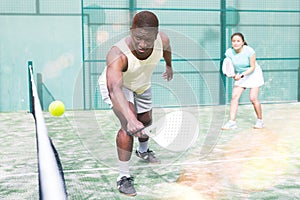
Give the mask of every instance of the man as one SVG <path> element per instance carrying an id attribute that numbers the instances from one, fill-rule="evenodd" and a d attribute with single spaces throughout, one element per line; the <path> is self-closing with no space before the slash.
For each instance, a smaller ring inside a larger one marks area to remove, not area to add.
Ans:
<path id="1" fill-rule="evenodd" d="M 134 16 L 130 31 L 130 35 L 124 38 L 114 45 L 109 51 L 106 58 L 107 66 L 99 79 L 99 83 L 101 90 L 103 100 L 110 104 L 115 114 L 121 123 L 121 127 L 117 134 L 116 140 L 119 163 L 119 176 L 117 179 L 117 185 L 120 192 L 127 195 L 135 196 L 136 192 L 134 188 L 133 181 L 129 171 L 129 162 L 132 154 L 134 137 L 129 133 L 135 133 L 134 136 L 138 137 L 139 144 L 136 153 L 138 157 L 149 163 L 160 163 L 159 159 L 155 157 L 153 151 L 149 150 L 148 143 L 149 137 L 145 137 L 140 130 L 144 127 L 152 124 L 152 105 L 151 76 L 156 66 L 163 57 L 166 64 L 166 70 L 163 74 L 163 78 L 169 81 L 173 78 L 173 73 L 171 61 L 171 50 L 169 38 L 166 34 L 158 30 L 159 23 L 157 17 L 154 13 L 147 11 L 141 11 Z"/>

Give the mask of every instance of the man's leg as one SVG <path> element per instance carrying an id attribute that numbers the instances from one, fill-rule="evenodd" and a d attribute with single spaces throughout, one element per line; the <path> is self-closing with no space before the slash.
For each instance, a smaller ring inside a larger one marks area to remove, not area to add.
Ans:
<path id="1" fill-rule="evenodd" d="M 135 196 L 136 192 L 133 185 L 133 180 L 130 174 L 129 166 L 133 147 L 133 141 L 134 141 L 133 137 L 127 134 L 126 131 L 126 126 L 127 122 L 122 114 L 114 110 L 114 111 L 116 115 L 119 119 L 121 124 L 121 128 L 118 132 L 116 139 L 117 151 L 119 161 L 119 175 L 117 179 L 117 185 L 119 189 L 120 192 L 126 194 L 126 195 Z M 132 103 L 129 103 L 130 109 L 135 109 Z"/>
<path id="2" fill-rule="evenodd" d="M 145 137 L 141 138 L 138 138 L 139 142 L 139 143 L 138 147 L 136 151 L 136 155 L 140 158 L 149 163 L 160 163 L 160 161 L 154 154 L 154 152 L 149 149 L 149 143 L 148 145 L 149 137 L 145 138 Z M 145 125 L 143 126 L 147 126 L 151 125 L 152 121 L 152 110 L 150 110 L 150 111 L 138 114 L 138 120 L 142 122 Z"/>
<path id="3" fill-rule="evenodd" d="M 138 114 L 137 115 L 137 119 L 145 125 L 143 126 L 148 126 L 152 124 L 152 89 L 150 88 L 141 94 L 134 94 L 135 106 Z M 149 140 L 148 136 L 147 138 L 142 137 L 144 138 L 138 138 L 139 142 L 138 149 L 137 147 L 136 154 L 137 156 L 147 162 L 152 163 L 160 163 L 159 159 L 155 157 L 154 152 L 150 150 L 149 149 L 148 144 Z"/>

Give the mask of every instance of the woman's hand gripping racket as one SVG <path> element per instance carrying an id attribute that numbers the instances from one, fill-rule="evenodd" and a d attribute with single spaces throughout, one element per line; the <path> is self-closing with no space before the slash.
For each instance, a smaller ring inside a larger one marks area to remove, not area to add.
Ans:
<path id="1" fill-rule="evenodd" d="M 184 111 L 175 111 L 167 114 L 151 125 L 140 130 L 134 133 L 126 132 L 131 135 L 134 135 L 140 132 L 144 135 L 151 137 L 155 141 L 162 147 L 171 151 L 177 152 L 184 151 L 191 147 L 195 142 L 198 137 L 199 131 L 199 126 L 198 122 L 195 117 L 191 113 Z"/>
<path id="2" fill-rule="evenodd" d="M 222 66 L 222 70 L 223 74 L 227 76 L 228 77 L 233 77 L 235 76 L 234 67 L 230 58 L 226 57 L 223 62 Z"/>

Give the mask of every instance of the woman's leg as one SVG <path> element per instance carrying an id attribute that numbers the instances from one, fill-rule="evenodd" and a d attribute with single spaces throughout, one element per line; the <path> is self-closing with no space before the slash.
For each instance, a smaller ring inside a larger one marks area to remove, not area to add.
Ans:
<path id="1" fill-rule="evenodd" d="M 230 120 L 234 121 L 236 120 L 236 116 L 239 102 L 240 97 L 245 90 L 246 89 L 241 87 L 235 86 L 233 87 L 231 103 L 230 108 Z"/>
<path id="2" fill-rule="evenodd" d="M 257 119 L 260 119 L 261 121 L 262 117 L 262 112 L 261 105 L 258 99 L 259 87 L 255 87 L 257 88 L 251 88 L 250 91 L 250 100 L 253 105 L 255 112 L 257 116 Z"/>
<path id="3" fill-rule="evenodd" d="M 236 120 L 236 115 L 238 107 L 239 101 L 241 95 L 245 89 L 245 88 L 240 87 L 236 86 L 233 87 L 231 103 L 230 108 L 230 120 L 220 129 L 225 130 L 236 129 L 237 127 L 235 120 Z"/>

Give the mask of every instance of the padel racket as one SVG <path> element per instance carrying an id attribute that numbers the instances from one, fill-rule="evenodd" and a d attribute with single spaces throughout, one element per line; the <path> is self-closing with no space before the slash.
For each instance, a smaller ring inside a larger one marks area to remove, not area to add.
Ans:
<path id="1" fill-rule="evenodd" d="M 145 135 L 150 137 L 162 147 L 171 151 L 177 152 L 184 151 L 191 147 L 195 142 L 198 137 L 199 131 L 199 125 L 194 115 L 188 112 L 184 111 L 174 111 L 167 114 L 151 125 L 140 130 L 134 133 L 127 132 L 128 134 L 133 135 L 138 134 L 136 133 L 141 132 Z"/>
<path id="2" fill-rule="evenodd" d="M 235 75 L 234 68 L 234 67 L 230 58 L 226 57 L 223 62 L 222 66 L 222 70 L 223 74 L 227 76 L 228 77 L 233 77 Z"/>

